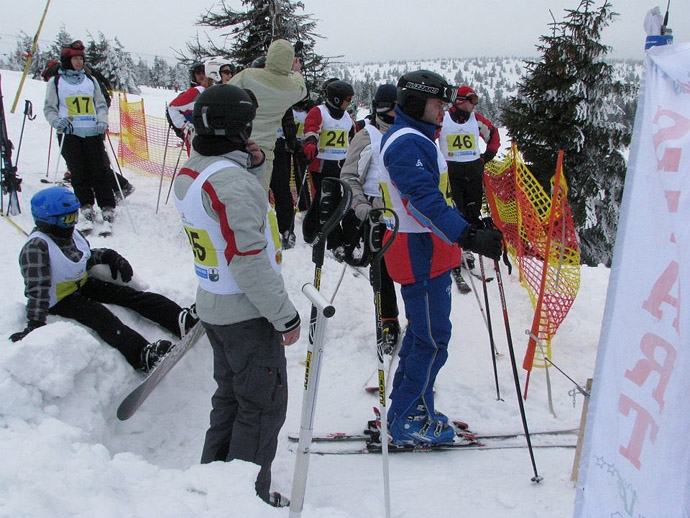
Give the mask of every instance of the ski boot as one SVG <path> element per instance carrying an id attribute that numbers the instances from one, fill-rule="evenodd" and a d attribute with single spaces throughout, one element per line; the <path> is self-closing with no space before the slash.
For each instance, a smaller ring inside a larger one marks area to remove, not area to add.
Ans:
<path id="1" fill-rule="evenodd" d="M 148 373 L 153 370 L 160 360 L 171 350 L 173 346 L 172 342 L 165 340 L 157 340 L 159 341 L 146 345 L 141 352 L 141 365 L 140 369 L 145 373 Z"/>

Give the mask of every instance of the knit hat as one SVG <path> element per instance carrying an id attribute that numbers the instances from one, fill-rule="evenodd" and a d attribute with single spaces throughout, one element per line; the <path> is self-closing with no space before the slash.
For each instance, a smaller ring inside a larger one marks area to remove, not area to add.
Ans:
<path id="1" fill-rule="evenodd" d="M 75 56 L 80 56 L 85 57 L 85 48 L 83 42 L 80 40 L 76 40 L 68 45 L 62 47 L 61 50 L 60 60 L 61 66 L 64 70 L 68 70 L 73 69 L 71 62 L 71 58 Z"/>

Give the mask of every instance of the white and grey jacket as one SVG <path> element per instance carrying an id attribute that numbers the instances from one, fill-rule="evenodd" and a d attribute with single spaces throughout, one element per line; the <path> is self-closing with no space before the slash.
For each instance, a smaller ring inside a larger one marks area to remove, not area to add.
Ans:
<path id="1" fill-rule="evenodd" d="M 273 268 L 267 252 L 268 243 L 264 231 L 266 223 L 267 194 L 257 178 L 263 173 L 264 163 L 253 168 L 249 167 L 249 155 L 241 151 L 234 151 L 218 156 L 203 156 L 194 152 L 181 170 L 174 183 L 174 195 L 177 200 L 184 200 L 195 178 L 208 167 L 220 160 L 230 160 L 240 167 L 224 167 L 212 174 L 204 184 L 200 201 L 206 214 L 217 223 L 222 221 L 221 230 L 227 244 L 224 261 L 242 293 L 216 294 L 197 287 L 196 307 L 199 317 L 205 322 L 217 325 L 229 325 L 261 317 L 266 318 L 278 332 L 288 332 L 300 326 L 300 316 L 289 298 L 281 275 Z"/>

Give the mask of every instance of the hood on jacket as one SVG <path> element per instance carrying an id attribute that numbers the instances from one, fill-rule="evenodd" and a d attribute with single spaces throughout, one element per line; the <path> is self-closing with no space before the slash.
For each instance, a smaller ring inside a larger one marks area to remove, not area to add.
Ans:
<path id="1" fill-rule="evenodd" d="M 277 74 L 287 76 L 292 70 L 295 55 L 293 46 L 286 40 L 282 39 L 279 39 L 272 42 L 269 47 L 267 54 L 265 68 Z"/>

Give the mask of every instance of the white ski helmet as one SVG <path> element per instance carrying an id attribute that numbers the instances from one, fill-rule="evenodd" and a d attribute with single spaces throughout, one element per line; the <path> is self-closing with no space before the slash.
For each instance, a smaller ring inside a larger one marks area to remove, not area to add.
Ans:
<path id="1" fill-rule="evenodd" d="M 220 68 L 224 65 L 228 64 L 229 62 L 226 58 L 219 56 L 211 57 L 204 60 L 204 64 L 205 72 L 206 77 L 211 79 L 217 83 L 221 83 L 221 79 Z"/>

